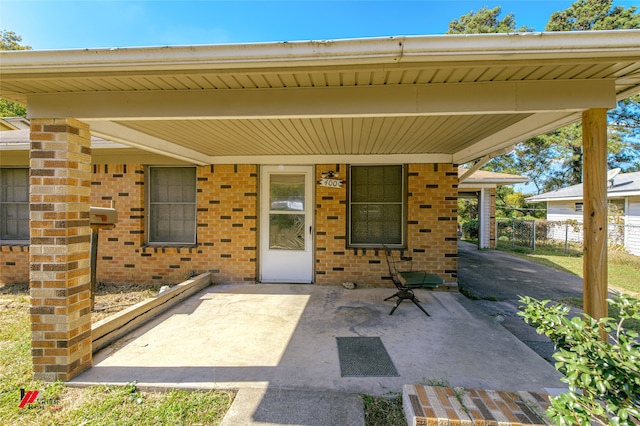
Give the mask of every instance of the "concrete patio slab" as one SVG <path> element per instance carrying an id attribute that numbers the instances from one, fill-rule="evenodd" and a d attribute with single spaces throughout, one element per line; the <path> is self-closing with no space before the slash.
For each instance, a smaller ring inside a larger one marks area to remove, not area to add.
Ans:
<path id="1" fill-rule="evenodd" d="M 402 391 L 403 385 L 443 383 L 470 388 L 540 392 L 564 387 L 556 370 L 503 327 L 485 315 L 473 315 L 459 303 L 462 294 L 416 291 L 417 295 L 432 316 L 428 317 L 410 302 L 404 302 L 392 316 L 388 314 L 394 302 L 382 300 L 393 293 L 394 289 L 345 289 L 341 287 L 277 284 L 246 285 L 218 285 L 205 289 L 94 355 L 94 366 L 71 381 L 70 385 L 123 384 L 136 381 L 140 387 L 149 389 L 168 388 L 204 389 L 217 388 L 324 391 L 381 395 Z M 398 372 L 399 377 L 341 377 L 336 338 L 350 336 L 380 337 Z"/>

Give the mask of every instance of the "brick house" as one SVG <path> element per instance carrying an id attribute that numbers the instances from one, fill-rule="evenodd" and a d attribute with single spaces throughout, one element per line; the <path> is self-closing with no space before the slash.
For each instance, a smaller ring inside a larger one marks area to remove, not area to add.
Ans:
<path id="1" fill-rule="evenodd" d="M 135 148 L 93 137 L 91 141 L 92 155 L 91 205 L 108 207 L 114 205 L 119 213 L 119 222 L 115 229 L 100 231 L 96 276 L 97 282 L 175 283 L 190 275 L 211 271 L 216 282 L 258 282 L 257 256 L 258 184 L 256 167 L 202 166 L 184 164 L 158 154 L 149 154 Z M 358 262 L 333 237 L 343 235 L 346 228 L 346 186 L 340 182 L 340 188 L 318 185 L 314 203 L 317 209 L 333 206 L 324 220 L 316 221 L 316 241 L 324 240 L 320 251 L 332 250 L 332 256 L 321 256 L 323 268 L 317 266 L 310 281 L 320 284 L 338 284 L 344 281 L 352 281 L 363 287 L 389 284 L 385 265 L 375 247 L 370 252 L 366 263 Z M 3 161 L 4 184 L 22 189 L 22 196 L 16 194 L 15 201 L 21 199 L 24 204 L 21 222 L 16 220 L 14 228 L 8 220 L 0 237 L 3 259 L 0 283 L 29 282 L 28 178 L 30 130 L 16 130 L 0 133 L 0 151 Z M 197 200 L 195 219 L 191 228 L 197 235 L 197 243 L 191 235 L 174 244 L 150 241 L 144 237 L 150 225 L 144 211 L 149 211 L 149 178 L 159 173 L 179 173 L 184 171 L 190 173 Z M 467 174 L 467 169 L 459 168 L 457 176 L 458 196 L 478 199 L 482 225 L 480 247 L 495 248 L 495 188 L 499 185 L 527 182 L 527 177 L 482 171 Z M 456 206 L 452 199 L 442 199 L 446 206 L 422 206 L 424 222 L 433 208 L 442 207 L 452 214 L 448 221 L 455 221 L 457 216 Z M 332 171 L 339 182 L 340 170 L 347 170 L 347 165 L 331 165 L 318 168 L 315 179 L 320 183 L 323 174 Z M 455 283 L 455 265 L 439 272 L 448 275 L 449 283 Z M 455 235 L 446 235 L 442 241 L 455 242 Z M 130 161 L 126 164 L 116 162 L 123 157 Z M 359 256 L 366 256 L 366 249 L 362 249 Z M 279 273 L 273 278 L 280 281 Z"/>
<path id="2" fill-rule="evenodd" d="M 89 310 L 89 205 L 108 206 L 113 200 L 121 218 L 116 229 L 103 232 L 100 249 L 104 268 L 117 267 L 129 279 L 175 281 L 192 272 L 210 270 L 222 282 L 312 282 L 323 285 L 351 281 L 373 285 L 387 285 L 386 268 L 378 250 L 383 243 L 412 257 L 415 265 L 455 282 L 457 266 L 456 226 L 459 164 L 491 158 L 517 142 L 582 119 L 585 137 L 586 198 L 585 217 L 598 222 L 601 216 L 600 174 L 606 170 L 606 113 L 618 100 L 640 92 L 640 30 L 595 32 L 399 37 L 333 41 L 146 48 L 0 52 L 0 97 L 26 104 L 31 122 L 29 160 L 29 255 L 35 375 L 52 380 L 69 378 L 91 365 Z M 597 231 L 584 239 L 597 248 L 587 252 L 586 291 L 606 289 L 606 258 L 604 264 Z M 133 148 L 105 162 L 91 146 L 92 134 Z M 2 244 L 3 266 L 26 248 Z M 603 297 L 589 295 L 588 313 L 607 306 Z"/>

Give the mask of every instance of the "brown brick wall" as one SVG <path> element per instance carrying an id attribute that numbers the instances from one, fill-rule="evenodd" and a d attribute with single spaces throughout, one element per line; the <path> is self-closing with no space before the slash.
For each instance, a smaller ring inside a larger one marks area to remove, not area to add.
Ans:
<path id="1" fill-rule="evenodd" d="M 29 245 L 4 245 L 0 247 L 0 284 L 25 283 L 29 281 Z"/>
<path id="2" fill-rule="evenodd" d="M 173 246 L 145 246 L 145 224 L 144 167 L 139 165 L 95 165 L 92 180 L 92 205 L 106 207 L 113 201 L 118 212 L 118 224 L 114 229 L 100 231 L 97 280 L 107 282 L 137 282 L 174 283 L 183 281 L 188 274 L 212 271 L 215 282 L 256 282 L 257 234 L 257 165 L 218 165 L 197 167 L 197 245 Z"/>
<path id="3" fill-rule="evenodd" d="M 407 250 L 402 250 L 402 256 L 413 259 L 414 268 L 427 270 L 440 275 L 447 281 L 457 281 L 457 239 L 456 235 L 457 213 L 457 166 L 449 164 L 410 164 L 408 168 L 408 213 Z M 316 187 L 316 280 L 317 284 L 336 285 L 349 280 L 363 286 L 390 286 L 384 254 L 380 250 L 347 248 L 346 230 L 347 226 L 347 191 L 348 181 L 342 188 Z M 316 170 L 316 179 L 320 179 L 322 173 L 331 170 L 339 172 L 342 179 L 346 177 L 346 165 L 317 165 Z"/>
<path id="4" fill-rule="evenodd" d="M 188 274 L 212 271 L 216 282 L 255 282 L 257 277 L 258 237 L 258 165 L 218 165 L 197 167 L 198 190 L 197 245 L 181 247 L 145 247 L 145 167 L 133 164 L 91 165 L 91 206 L 109 207 L 113 201 L 118 212 L 119 222 L 113 230 L 100 230 L 97 275 L 98 282 L 173 283 L 182 281 Z M 447 281 L 457 281 L 456 221 L 457 217 L 457 167 L 450 164 L 413 164 L 408 166 L 408 210 L 407 248 L 402 255 L 413 258 L 415 266 L 440 274 Z M 320 285 L 338 285 L 345 281 L 352 281 L 364 286 L 389 286 L 388 272 L 383 253 L 373 249 L 354 249 L 346 247 L 347 181 L 342 188 L 316 187 L 316 251 L 315 280 Z M 26 249 L 3 247 L 3 279 L 20 281 L 21 274 L 28 274 Z M 342 179 L 346 179 L 347 165 L 316 165 L 316 181 L 328 170 L 337 171 Z M 4 268 L 5 262 L 13 262 L 10 268 Z"/>

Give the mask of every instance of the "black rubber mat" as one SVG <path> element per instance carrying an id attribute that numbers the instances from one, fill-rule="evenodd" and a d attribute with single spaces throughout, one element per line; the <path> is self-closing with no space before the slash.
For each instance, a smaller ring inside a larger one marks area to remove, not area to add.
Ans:
<path id="1" fill-rule="evenodd" d="M 379 337 L 336 337 L 337 343 L 341 374 L 342 377 L 369 377 L 392 376 L 399 376 L 399 375 L 391 359 Z"/>

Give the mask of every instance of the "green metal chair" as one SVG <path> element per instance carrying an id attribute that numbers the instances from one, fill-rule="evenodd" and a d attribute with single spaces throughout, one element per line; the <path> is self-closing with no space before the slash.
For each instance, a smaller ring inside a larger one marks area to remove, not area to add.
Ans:
<path id="1" fill-rule="evenodd" d="M 398 291 L 390 297 L 383 299 L 386 301 L 397 297 L 397 302 L 388 315 L 392 315 L 399 305 L 405 300 L 410 300 L 422 311 L 428 316 L 431 316 L 424 308 L 416 297 L 413 290 L 419 288 L 425 288 L 434 289 L 444 282 L 442 278 L 435 274 L 424 271 L 413 271 L 412 259 L 403 259 L 400 254 L 396 257 L 391 249 L 385 246 L 384 249 L 390 276 Z M 409 263 L 409 270 L 402 270 L 398 265 Z"/>

